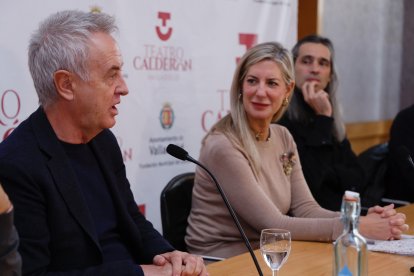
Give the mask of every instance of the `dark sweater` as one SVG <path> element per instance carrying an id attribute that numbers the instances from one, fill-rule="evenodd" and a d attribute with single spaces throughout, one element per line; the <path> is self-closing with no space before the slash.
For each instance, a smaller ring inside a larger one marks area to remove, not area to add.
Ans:
<path id="1" fill-rule="evenodd" d="M 97 236 L 102 249 L 103 259 L 103 263 L 107 263 L 124 260 L 133 260 L 130 253 L 125 245 L 122 241 L 118 229 L 118 223 L 112 198 L 98 163 L 88 144 L 70 144 L 61 142 L 69 158 L 76 175 L 81 190 L 90 213 L 93 220 Z"/>
<path id="2" fill-rule="evenodd" d="M 412 202 L 414 202 L 414 171 L 413 164 L 408 160 L 409 156 L 414 158 L 414 104 L 408 108 L 404 109 L 398 113 L 392 124 L 390 132 L 389 148 L 388 165 L 387 186 L 385 197 Z"/>
<path id="3" fill-rule="evenodd" d="M 305 178 L 312 193 L 317 202 L 324 208 L 339 212 L 343 195 L 346 190 L 361 192 L 365 182 L 365 178 L 363 170 L 358 163 L 356 155 L 352 151 L 349 141 L 345 138 L 342 142 L 338 142 L 333 135 L 334 120 L 330 117 L 315 114 L 308 105 L 304 102 L 303 97 L 298 97 L 299 100 L 309 114 L 307 123 L 290 120 L 286 114 L 278 123 L 286 127 L 291 133 L 297 145 L 300 159 Z"/>

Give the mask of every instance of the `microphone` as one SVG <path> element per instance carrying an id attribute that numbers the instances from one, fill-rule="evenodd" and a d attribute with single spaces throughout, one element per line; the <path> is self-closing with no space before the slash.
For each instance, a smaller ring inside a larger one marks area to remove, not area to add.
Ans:
<path id="1" fill-rule="evenodd" d="M 216 186 L 230 214 L 240 233 L 251 256 L 253 260 L 257 270 L 260 276 L 263 276 L 260 266 L 257 260 L 250 243 L 237 217 L 224 192 L 218 182 L 214 176 L 206 167 L 196 160 L 189 155 L 187 151 L 182 148 L 178 146 L 173 144 L 169 144 L 166 149 L 167 153 L 176 158 L 185 161 L 189 161 L 199 166 L 207 172 L 212 179 Z"/>
<path id="2" fill-rule="evenodd" d="M 408 162 L 409 163 L 411 168 L 414 169 L 414 163 L 412 159 L 411 154 L 409 153 L 407 158 Z"/>
<path id="3" fill-rule="evenodd" d="M 414 168 L 414 163 L 412 159 L 410 150 L 406 147 L 407 146 L 402 145 L 397 148 L 397 154 L 399 158 L 400 158 L 406 162 L 404 167 L 406 167 L 407 169 L 407 164 L 409 170 L 413 170 Z"/>

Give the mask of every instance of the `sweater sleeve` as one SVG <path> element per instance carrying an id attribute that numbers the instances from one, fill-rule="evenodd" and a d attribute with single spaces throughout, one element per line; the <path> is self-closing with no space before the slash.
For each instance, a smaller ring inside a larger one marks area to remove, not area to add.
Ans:
<path id="1" fill-rule="evenodd" d="M 320 240 L 324 241 L 336 239 L 342 231 L 343 227 L 339 218 L 340 214 L 339 212 L 332 212 L 321 207 L 315 200 L 311 192 L 303 174 L 302 167 L 296 145 L 290 133 L 286 129 L 282 134 L 284 142 L 287 146 L 297 157 L 296 162 L 289 179 L 291 186 L 291 207 L 289 213 L 296 218 L 307 218 L 311 220 L 308 224 L 306 234 L 300 239 L 308 240 L 307 235 L 311 236 L 314 235 L 316 240 Z M 325 232 L 330 228 L 331 232 Z M 321 229 L 322 227 L 326 230 Z"/>
<path id="2" fill-rule="evenodd" d="M 265 228 L 282 228 L 289 229 L 292 234 L 292 238 L 298 240 L 318 240 L 329 241 L 335 238 L 340 231 L 340 223 L 337 213 L 326 211 L 319 207 L 312 197 L 307 187 L 300 169 L 300 165 L 294 167 L 291 178 L 291 193 L 292 213 L 299 217 L 293 217 L 281 211 L 268 195 L 267 190 L 260 187 L 259 180 L 255 176 L 245 153 L 240 149 L 235 148 L 224 135 L 217 135 L 202 151 L 201 157 L 221 184 L 239 218 L 258 233 Z M 279 183 L 274 183 L 272 189 L 277 189 Z M 276 140 L 284 138 L 282 137 L 271 137 Z M 304 211 L 310 206 L 312 211 Z"/>

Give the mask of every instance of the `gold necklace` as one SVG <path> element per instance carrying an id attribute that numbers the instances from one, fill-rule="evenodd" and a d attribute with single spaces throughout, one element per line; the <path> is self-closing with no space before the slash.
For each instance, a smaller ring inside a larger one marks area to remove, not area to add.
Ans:
<path id="1" fill-rule="evenodd" d="M 255 135 L 256 140 L 259 141 L 260 141 L 261 136 L 263 135 L 263 131 L 259 131 L 261 132 L 257 132 Z M 269 129 L 268 136 L 265 141 L 266 141 L 266 142 L 270 140 L 271 135 L 270 128 Z"/>

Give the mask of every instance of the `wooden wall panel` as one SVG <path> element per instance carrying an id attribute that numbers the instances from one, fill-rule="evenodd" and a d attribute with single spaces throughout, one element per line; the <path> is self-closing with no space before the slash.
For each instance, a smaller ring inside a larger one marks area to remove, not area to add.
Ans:
<path id="1" fill-rule="evenodd" d="M 352 148 L 356 154 L 358 154 L 372 146 L 378 144 L 386 142 L 389 140 L 389 131 L 393 120 L 385 120 L 383 121 L 360 122 L 354 123 L 350 123 L 346 124 L 347 137 L 350 141 Z"/>
<path id="2" fill-rule="evenodd" d="M 318 0 L 299 0 L 298 3 L 298 39 L 300 39 L 307 35 L 313 34 L 317 34 L 318 28 L 317 23 L 318 25 Z"/>

